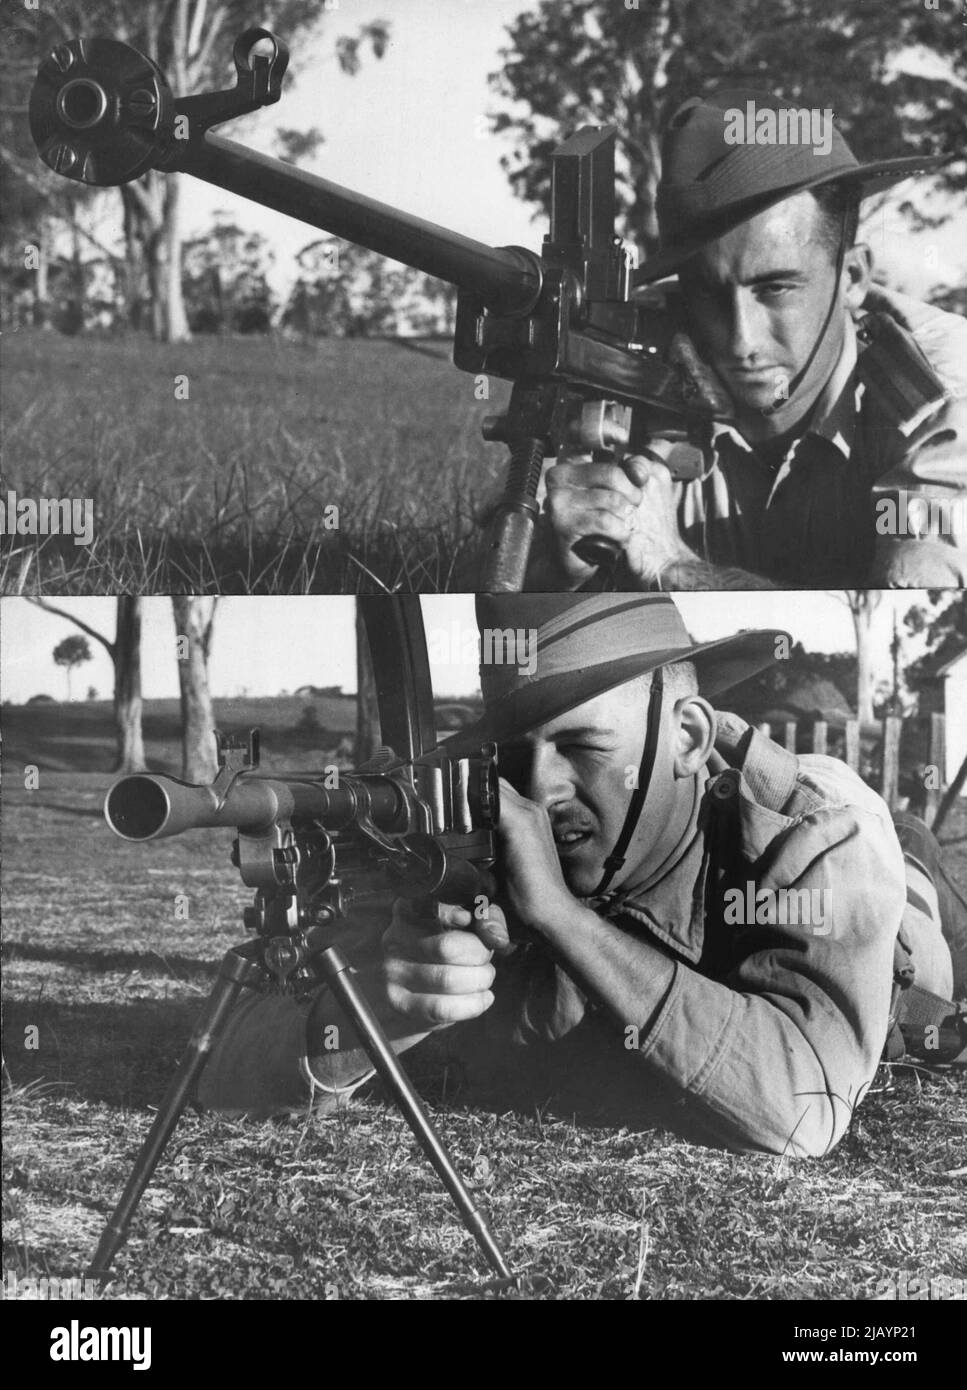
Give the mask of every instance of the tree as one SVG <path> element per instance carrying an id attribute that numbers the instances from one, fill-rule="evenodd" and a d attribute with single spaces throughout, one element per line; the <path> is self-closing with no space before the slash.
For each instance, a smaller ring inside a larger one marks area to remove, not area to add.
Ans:
<path id="1" fill-rule="evenodd" d="M 873 722 L 874 716 L 874 677 L 872 643 L 872 617 L 882 598 L 882 591 L 872 590 L 845 590 L 844 595 L 853 620 L 856 648 L 857 667 L 856 680 L 856 702 L 857 716 L 861 723 Z"/>
<path id="2" fill-rule="evenodd" d="M 920 4 L 882 5 L 865 0 L 845 0 L 834 8 L 825 0 L 736 0 L 717 5 L 698 0 L 543 0 L 511 23 L 501 71 L 491 75 L 492 90 L 507 104 L 493 116 L 493 130 L 510 135 L 514 148 L 503 162 L 516 193 L 548 208 L 551 148 L 580 124 L 616 124 L 618 131 L 619 200 L 626 230 L 650 252 L 657 242 L 655 197 L 660 169 L 660 130 L 682 101 L 720 84 L 777 90 L 790 104 L 832 108 L 838 125 L 860 158 L 938 152 L 962 156 L 967 106 L 967 48 L 954 6 L 934 11 Z M 967 165 L 962 158 L 939 177 L 940 187 L 962 193 L 967 185 Z M 911 55 L 926 55 L 932 62 L 916 64 Z"/>
<path id="3" fill-rule="evenodd" d="M 71 613 L 39 598 L 30 600 L 38 607 L 66 619 L 103 646 L 111 658 L 114 669 L 114 716 L 116 739 L 115 771 L 126 773 L 142 771 L 146 768 L 143 740 L 140 648 L 141 642 L 142 597 L 134 595 L 119 595 L 116 601 L 116 629 L 113 641 Z"/>
<path id="4" fill-rule="evenodd" d="M 171 600 L 175 619 L 182 728 L 182 777 L 185 781 L 200 783 L 212 781 L 217 769 L 214 719 L 209 680 L 209 663 L 217 604 L 218 600 L 176 595 Z"/>
<path id="5" fill-rule="evenodd" d="M 36 37 L 33 64 L 52 46 L 83 34 L 106 34 L 130 44 L 151 56 L 164 71 L 177 97 L 232 84 L 231 47 L 238 34 L 255 23 L 275 30 L 291 44 L 317 33 L 326 10 L 319 0 L 46 0 L 42 10 L 28 11 L 24 25 Z M 133 326 L 140 326 L 145 304 L 155 336 L 167 341 L 180 341 L 190 336 L 182 288 L 182 177 L 153 171 L 119 189 L 123 207 L 126 315 Z M 336 43 L 336 59 L 345 72 L 357 71 L 364 48 L 381 58 L 388 41 L 388 26 L 380 20 L 362 26 L 355 36 L 342 36 Z"/>
<path id="6" fill-rule="evenodd" d="M 925 654 L 907 667 L 905 675 L 907 684 L 913 691 L 921 687 L 925 679 L 932 680 L 937 668 L 967 648 L 967 598 L 961 593 L 942 590 L 927 592 L 927 603 L 914 605 L 904 616 L 904 624 L 911 635 L 925 637 L 927 648 Z"/>
<path id="7" fill-rule="evenodd" d="M 300 271 L 282 316 L 283 326 L 309 336 L 344 337 L 394 336 L 404 333 L 449 332 L 452 327 L 456 298 L 454 288 L 410 267 L 393 264 L 382 256 L 365 248 L 326 236 L 308 243 L 295 257 Z"/>
<path id="8" fill-rule="evenodd" d="M 82 312 L 85 277 L 81 245 L 93 246 L 99 259 L 114 267 L 119 261 L 89 233 L 79 216 L 82 210 L 111 194 L 60 178 L 38 159 L 25 116 L 39 58 L 54 41 L 57 31 L 48 13 L 26 7 L 22 0 L 0 0 L 0 170 L 4 191 L 4 214 L 0 231 L 0 269 L 4 291 L 2 309 L 4 322 L 18 326 L 26 322 L 42 328 L 76 325 Z"/>
<path id="9" fill-rule="evenodd" d="M 217 214 L 215 222 L 206 234 L 185 243 L 185 269 L 184 286 L 190 326 L 193 332 L 267 332 L 271 326 L 273 302 L 266 275 L 275 257 L 266 239 L 260 233 L 249 233 Z"/>
<path id="10" fill-rule="evenodd" d="M 64 638 L 53 650 L 53 658 L 56 664 L 65 668 L 67 680 L 68 696 L 68 701 L 72 701 L 71 677 L 72 669 L 92 659 L 93 654 L 85 637 L 76 634 Z"/>

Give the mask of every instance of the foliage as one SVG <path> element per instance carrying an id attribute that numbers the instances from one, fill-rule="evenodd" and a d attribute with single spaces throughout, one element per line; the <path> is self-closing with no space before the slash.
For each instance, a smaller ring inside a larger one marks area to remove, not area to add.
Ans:
<path id="1" fill-rule="evenodd" d="M 492 89 L 504 102 L 494 118 L 494 129 L 511 137 L 513 148 L 503 163 L 519 196 L 549 206 L 549 154 L 557 141 L 583 123 L 617 125 L 621 203 L 626 228 L 649 249 L 657 236 L 654 202 L 659 165 L 659 131 L 684 99 L 720 86 L 775 90 L 792 105 L 833 109 L 838 126 L 860 159 L 943 152 L 958 158 L 939 180 L 943 188 L 962 193 L 967 186 L 967 165 L 963 158 L 967 105 L 967 55 L 960 18 L 952 4 L 934 12 L 920 4 L 884 5 L 877 0 L 847 0 L 832 8 L 826 0 L 735 0 L 714 6 L 703 0 L 642 0 L 633 6 L 610 0 L 543 0 L 510 24 L 503 69 L 491 76 Z"/>
<path id="2" fill-rule="evenodd" d="M 5 39 L 0 52 L 0 76 L 16 98 L 0 112 L 0 161 L 15 210 L 0 267 L 12 276 L 25 239 L 37 242 L 44 218 L 60 222 L 79 198 L 121 198 L 125 237 L 123 256 L 114 247 L 106 250 L 114 281 L 111 303 L 117 317 L 137 327 L 150 321 L 156 336 L 174 340 L 187 336 L 187 324 L 178 290 L 179 276 L 163 273 L 181 257 L 177 214 L 178 178 L 153 171 L 116 191 L 90 192 L 45 170 L 37 158 L 23 118 L 30 86 L 39 61 L 54 45 L 87 33 L 110 35 L 147 53 L 160 65 L 177 95 L 234 85 L 235 77 L 231 56 L 234 38 L 256 23 L 273 29 L 291 45 L 317 32 L 327 9 L 316 0 L 205 0 L 46 0 L 42 8 L 26 10 L 19 0 L 0 0 L 0 31 Z M 376 20 L 337 42 L 336 57 L 345 72 L 357 72 L 365 51 L 381 57 L 388 40 L 388 25 Z M 283 149 L 309 152 L 321 137 L 317 131 L 298 134 L 289 130 L 282 138 Z M 86 294 L 74 292 L 78 314 Z"/>
<path id="3" fill-rule="evenodd" d="M 919 689 L 932 678 L 939 667 L 949 660 L 967 650 L 967 600 L 963 594 L 944 591 L 928 591 L 928 605 L 914 605 L 905 616 L 904 624 L 911 635 L 925 634 L 928 645 L 927 652 L 907 669 L 906 680 L 911 690 Z"/>
<path id="4" fill-rule="evenodd" d="M 231 331 L 243 333 L 265 333 L 271 328 L 274 303 L 267 276 L 275 257 L 266 238 L 259 233 L 247 233 L 232 222 L 218 216 L 208 233 L 184 243 L 184 288 L 190 328 L 195 333 Z"/>
<path id="5" fill-rule="evenodd" d="M 295 256 L 300 271 L 282 315 L 282 326 L 306 335 L 349 338 L 409 334 L 444 333 L 451 331 L 455 299 L 453 287 L 410 267 L 393 262 L 365 248 L 327 237 L 309 243 Z"/>
<path id="6" fill-rule="evenodd" d="M 69 668 L 78 666 L 92 659 L 92 654 L 89 643 L 83 635 L 73 634 L 66 637 L 54 648 L 52 653 L 55 664 Z"/>
<path id="7" fill-rule="evenodd" d="M 63 639 L 54 648 L 52 653 L 55 664 L 65 668 L 68 690 L 68 699 L 71 699 L 71 678 L 73 669 L 92 659 L 92 654 L 89 643 L 85 637 L 79 634 L 73 634 Z"/>

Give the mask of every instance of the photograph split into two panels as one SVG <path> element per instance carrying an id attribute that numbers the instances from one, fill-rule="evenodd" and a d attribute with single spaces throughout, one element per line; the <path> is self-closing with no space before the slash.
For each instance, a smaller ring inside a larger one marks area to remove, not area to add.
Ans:
<path id="1" fill-rule="evenodd" d="M 475 1299 L 858 1302 L 963 1299 L 967 1006 L 967 319 L 964 51 L 956 6 L 779 5 L 525 0 L 326 0 L 316 4 L 2 4 L 4 421 L 0 527 L 0 680 L 3 780 L 5 1298 L 173 1301 Z M 66 1336 L 53 1359 L 88 1357 Z"/>

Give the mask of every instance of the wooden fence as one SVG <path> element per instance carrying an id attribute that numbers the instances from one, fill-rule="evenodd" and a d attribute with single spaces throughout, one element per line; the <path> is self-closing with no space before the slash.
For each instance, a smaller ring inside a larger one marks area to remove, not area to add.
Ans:
<path id="1" fill-rule="evenodd" d="M 911 807 L 931 825 L 942 796 L 945 764 L 945 715 L 934 713 L 924 718 L 891 716 L 862 725 L 858 719 L 828 721 L 820 718 L 758 724 L 757 728 L 793 752 L 824 754 L 840 758 L 880 792 L 893 812 L 901 804 L 901 772 Z"/>

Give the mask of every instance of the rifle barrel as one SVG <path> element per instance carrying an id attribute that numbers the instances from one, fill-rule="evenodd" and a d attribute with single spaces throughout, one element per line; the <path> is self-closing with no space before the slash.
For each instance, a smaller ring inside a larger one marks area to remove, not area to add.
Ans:
<path id="1" fill-rule="evenodd" d="M 390 778 L 373 775 L 363 778 L 347 775 L 338 786 L 328 787 L 321 781 L 244 776 L 237 779 L 222 798 L 212 786 L 192 785 L 162 775 L 136 774 L 120 778 L 108 791 L 104 806 L 105 819 L 118 837 L 135 842 L 168 837 L 198 828 L 231 827 L 250 835 L 266 834 L 273 824 L 302 819 L 323 821 L 329 829 L 339 830 L 351 823 L 358 807 L 356 785 L 365 782 L 371 812 L 377 824 L 391 828 L 405 812 L 404 794 Z"/>
<path id="2" fill-rule="evenodd" d="M 179 158 L 177 167 L 203 180 L 405 264 L 479 295 L 489 309 L 504 314 L 527 314 L 535 305 L 541 291 L 542 271 L 539 256 L 517 247 L 495 248 L 368 197 L 216 134 L 209 133 L 190 145 Z"/>

